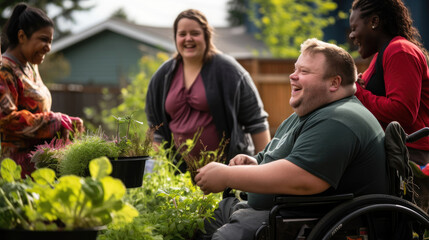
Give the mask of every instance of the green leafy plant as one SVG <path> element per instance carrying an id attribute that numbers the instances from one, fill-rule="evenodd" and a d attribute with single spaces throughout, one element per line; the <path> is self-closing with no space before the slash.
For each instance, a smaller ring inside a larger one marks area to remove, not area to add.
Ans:
<path id="1" fill-rule="evenodd" d="M 130 114 L 123 117 L 119 117 L 113 116 L 117 121 L 116 140 L 115 138 L 116 143 L 120 150 L 119 156 L 131 157 L 132 156 L 148 156 L 152 149 L 152 138 L 155 131 L 158 127 L 152 128 L 148 128 L 144 137 L 144 139 L 139 133 L 138 129 L 137 124 L 142 125 L 145 123 L 133 119 L 133 114 Z M 120 125 L 124 123 L 128 124 L 127 125 L 126 132 L 125 136 L 120 137 Z M 134 131 L 133 133 L 130 133 L 130 128 L 133 127 Z"/>
<path id="2" fill-rule="evenodd" d="M 178 169 L 172 162 L 172 158 L 175 154 L 172 148 L 160 148 L 159 152 L 154 157 L 156 163 L 153 172 L 145 175 L 144 180 L 145 184 L 143 188 L 128 189 L 126 197 L 126 201 L 135 207 L 139 212 L 139 216 L 135 218 L 133 222 L 125 224 L 117 224 L 114 226 L 109 225 L 107 229 L 98 239 L 102 240 L 113 239 L 129 240 L 140 239 L 152 239 L 156 240 L 161 239 L 167 240 L 171 239 L 192 239 L 197 231 L 204 231 L 204 220 L 212 217 L 213 212 L 221 198 L 221 194 L 216 194 L 204 195 L 202 191 L 196 186 L 192 184 L 189 172 L 182 174 L 177 174 Z"/>
<path id="3" fill-rule="evenodd" d="M 104 156 L 114 159 L 121 157 L 144 156 L 148 156 L 152 150 L 152 141 L 153 133 L 158 128 L 149 128 L 146 132 L 144 140 L 138 132 L 137 124 L 143 125 L 143 123 L 133 119 L 133 114 L 124 117 L 116 117 L 118 128 L 116 137 L 108 138 L 104 133 L 100 126 L 96 131 L 92 132 L 88 131 L 84 134 L 75 137 L 71 140 L 54 139 L 51 142 L 36 146 L 36 150 L 31 153 L 31 158 L 37 168 L 47 167 L 52 169 L 60 176 L 71 174 L 82 176 L 89 176 L 88 164 L 92 159 Z M 119 124 L 127 123 L 126 134 L 121 137 L 119 133 Z"/>
<path id="4" fill-rule="evenodd" d="M 89 174 L 88 169 L 89 163 L 92 159 L 104 156 L 113 157 L 118 157 L 121 151 L 114 141 L 108 139 L 104 134 L 100 128 L 96 132 L 92 133 L 88 133 L 79 139 L 75 139 L 73 143 L 68 145 L 63 151 L 62 159 L 59 162 L 58 169 L 61 176 L 72 174 L 80 176 L 88 176 Z"/>
<path id="5" fill-rule="evenodd" d="M 195 184 L 194 178 L 195 178 L 198 169 L 206 165 L 211 162 L 216 162 L 223 163 L 227 160 L 224 154 L 225 149 L 229 142 L 229 140 L 224 137 L 219 144 L 219 146 L 216 150 L 212 151 L 208 151 L 204 148 L 200 153 L 198 157 L 190 154 L 191 151 L 195 145 L 199 138 L 203 130 L 204 129 L 199 129 L 195 134 L 193 140 L 189 139 L 184 145 L 179 147 L 179 152 L 182 147 L 186 148 L 181 153 L 183 159 L 186 163 L 188 172 L 190 173 L 193 184 Z"/>
<path id="6" fill-rule="evenodd" d="M 9 158 L 2 161 L 0 171 L 1 175 L 0 186 L 0 228 L 11 229 L 40 230 L 65 230 L 91 228 L 117 222 L 128 223 L 138 216 L 137 210 L 129 204 L 123 201 L 126 190 L 122 182 L 109 176 L 112 170 L 111 164 L 106 157 L 91 160 L 89 166 L 91 177 L 84 178 L 73 175 L 64 176 L 57 179 L 54 170 L 47 168 L 39 169 L 32 173 L 31 177 L 24 180 L 20 178 L 21 167 Z"/>

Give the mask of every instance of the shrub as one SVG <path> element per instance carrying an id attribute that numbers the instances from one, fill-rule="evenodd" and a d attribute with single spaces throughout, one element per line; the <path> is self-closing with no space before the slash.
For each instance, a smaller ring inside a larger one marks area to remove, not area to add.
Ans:
<path id="1" fill-rule="evenodd" d="M 88 167 L 89 163 L 92 159 L 104 156 L 113 157 L 118 157 L 119 153 L 119 149 L 114 142 L 106 139 L 100 134 L 91 134 L 83 136 L 81 139 L 76 139 L 73 143 L 68 145 L 64 151 L 62 160 L 59 163 L 59 172 L 61 176 L 72 174 L 79 176 L 89 176 Z"/>

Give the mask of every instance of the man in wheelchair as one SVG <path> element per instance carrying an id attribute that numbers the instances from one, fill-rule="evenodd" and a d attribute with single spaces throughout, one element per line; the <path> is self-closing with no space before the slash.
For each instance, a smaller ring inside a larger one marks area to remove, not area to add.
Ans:
<path id="1" fill-rule="evenodd" d="M 295 71 L 290 75 L 291 93 L 290 104 L 294 110 L 293 114 L 280 125 L 275 135 L 266 148 L 255 156 L 238 155 L 230 161 L 229 166 L 217 163 L 211 163 L 200 169 L 195 181 L 205 194 L 220 192 L 227 187 L 248 192 L 248 202 L 240 202 L 234 198 L 226 198 L 220 202 L 219 207 L 215 212 L 214 219 L 207 222 L 205 239 L 253 239 L 256 232 L 263 222 L 268 222 L 269 211 L 273 206 L 275 197 L 279 195 L 326 196 L 351 193 L 355 196 L 371 194 L 387 194 L 389 185 L 386 166 L 384 142 L 385 133 L 375 118 L 354 96 L 357 73 L 353 58 L 343 48 L 314 39 L 308 39 L 301 46 L 301 54 L 295 64 Z M 300 210 L 294 213 L 305 218 L 310 210 Z M 331 209 L 317 209 L 323 214 Z"/>

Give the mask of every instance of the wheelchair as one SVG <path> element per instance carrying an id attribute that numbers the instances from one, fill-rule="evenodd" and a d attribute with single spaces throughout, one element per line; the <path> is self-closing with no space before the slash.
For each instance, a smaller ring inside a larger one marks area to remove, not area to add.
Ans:
<path id="1" fill-rule="evenodd" d="M 255 235 L 256 240 L 275 240 L 279 239 L 304 240 L 325 240 L 329 239 L 360 240 L 368 240 L 395 239 L 399 240 L 418 239 L 429 239 L 429 217 L 427 213 L 413 203 L 414 198 L 412 180 L 413 176 L 405 143 L 412 142 L 429 135 L 429 128 L 424 128 L 410 135 L 406 134 L 398 122 L 391 122 L 386 129 L 386 142 L 394 142 L 394 144 L 386 145 L 386 153 L 390 185 L 390 194 L 374 194 L 355 197 L 351 194 L 347 194 L 331 196 L 278 196 L 275 200 L 275 205 L 270 211 L 268 222 L 264 222 Z M 304 216 L 295 217 L 287 212 L 299 211 L 301 209 L 313 212 Z M 317 209 L 331 209 L 326 213 L 319 213 Z"/>

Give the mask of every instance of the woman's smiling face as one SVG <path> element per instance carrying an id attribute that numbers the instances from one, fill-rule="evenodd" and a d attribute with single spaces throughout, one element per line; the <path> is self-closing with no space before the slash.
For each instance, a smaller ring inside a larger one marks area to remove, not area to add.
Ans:
<path id="1" fill-rule="evenodd" d="M 20 41 L 20 45 L 22 56 L 26 59 L 20 59 L 26 61 L 27 61 L 33 64 L 38 64 L 42 63 L 46 54 L 51 50 L 51 46 L 53 37 L 54 29 L 51 27 L 45 27 L 36 31 L 32 34 L 30 38 L 27 38 L 27 36 L 22 36 Z M 26 34 L 22 32 L 17 34 Z"/>
<path id="2" fill-rule="evenodd" d="M 178 51 L 184 60 L 196 60 L 203 61 L 204 54 L 207 48 L 204 35 L 204 31 L 198 22 L 194 20 L 187 18 L 183 18 L 178 22 L 176 36 L 176 47 Z"/>
<path id="3" fill-rule="evenodd" d="M 377 31 L 374 30 L 373 27 L 374 26 L 369 19 L 372 17 L 368 17 L 368 19 L 364 19 L 360 17 L 361 13 L 359 9 L 355 9 L 357 10 L 352 10 L 349 21 L 351 30 L 349 37 L 358 48 L 359 53 L 363 59 L 367 58 L 371 56 L 378 51 L 378 38 Z"/>

